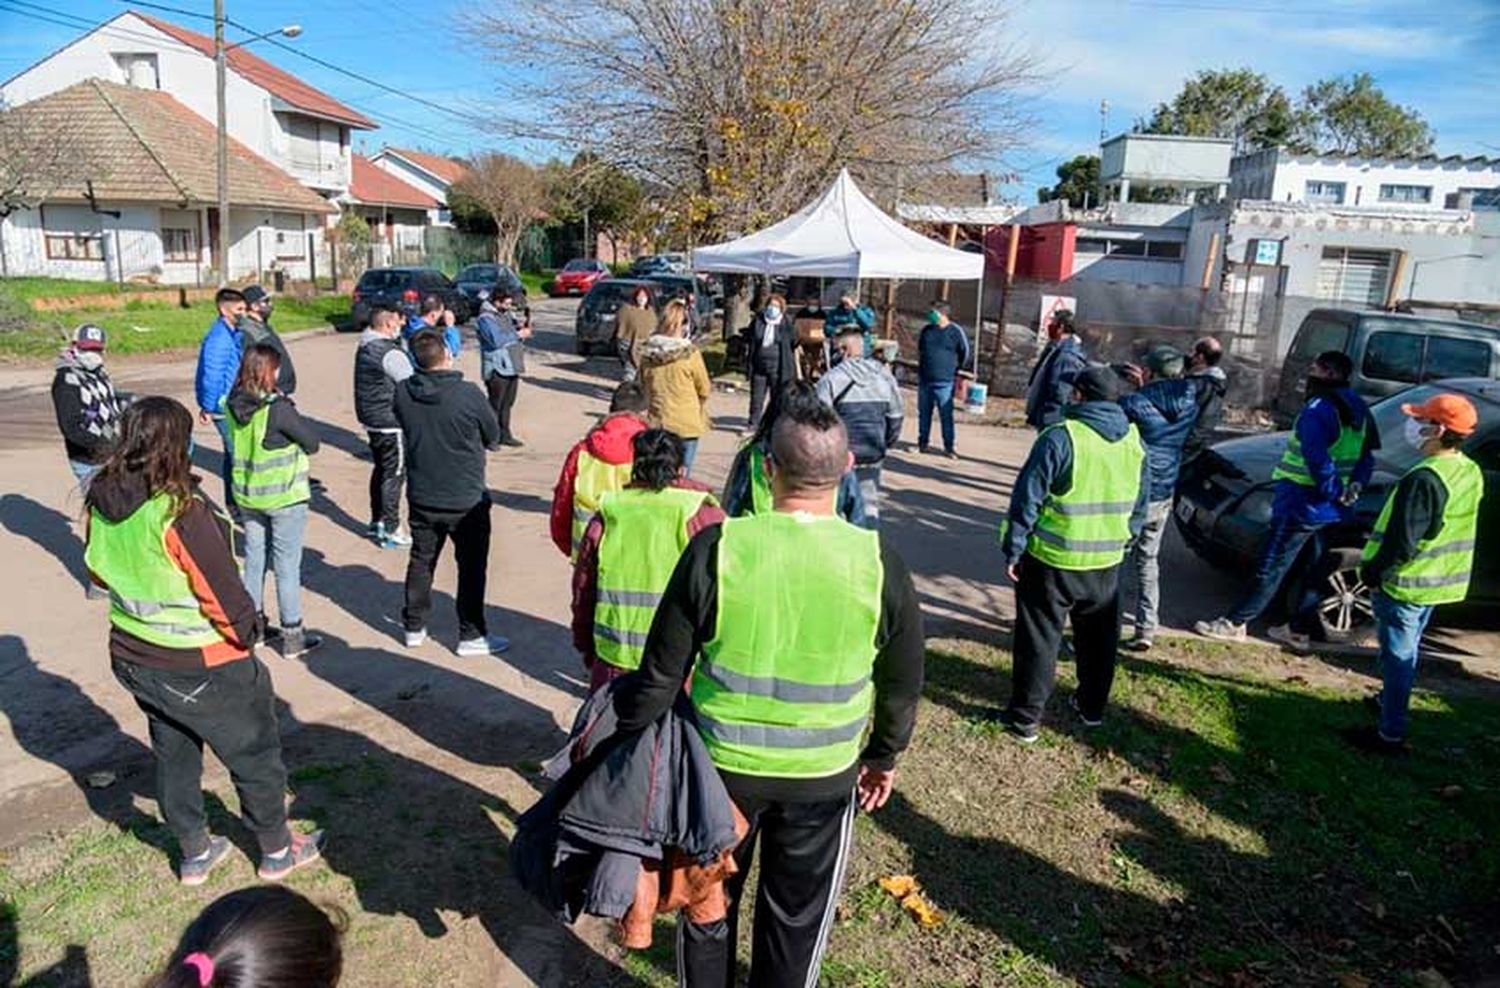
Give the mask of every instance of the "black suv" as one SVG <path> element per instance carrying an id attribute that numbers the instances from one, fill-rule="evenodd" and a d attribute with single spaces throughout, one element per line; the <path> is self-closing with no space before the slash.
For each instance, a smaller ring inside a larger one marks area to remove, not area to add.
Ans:
<path id="1" fill-rule="evenodd" d="M 435 295 L 442 299 L 460 324 L 467 321 L 477 312 L 477 304 L 471 303 L 454 282 L 435 269 L 416 267 L 391 267 L 366 270 L 352 293 L 353 328 L 362 329 L 367 326 L 374 306 L 384 305 L 413 312 L 424 296 Z"/>
<path id="2" fill-rule="evenodd" d="M 512 268 L 506 265 L 493 263 L 478 263 L 465 266 L 454 279 L 460 292 L 468 299 L 476 312 L 480 304 L 479 295 L 481 291 L 490 291 L 498 285 L 511 292 L 517 308 L 526 308 L 527 294 L 522 281 Z"/>

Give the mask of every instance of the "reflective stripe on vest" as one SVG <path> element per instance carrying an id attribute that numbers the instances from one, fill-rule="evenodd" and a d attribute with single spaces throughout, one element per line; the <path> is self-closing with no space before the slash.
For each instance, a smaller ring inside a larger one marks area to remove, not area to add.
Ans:
<path id="1" fill-rule="evenodd" d="M 606 494 L 600 507 L 605 529 L 599 549 L 594 635 L 595 653 L 600 659 L 621 669 L 638 669 L 650 627 L 665 588 L 688 541 L 687 525 L 703 504 L 715 502 L 706 492 L 669 488 L 657 491 L 628 488 Z"/>
<path id="2" fill-rule="evenodd" d="M 1440 529 L 1434 538 L 1419 541 L 1414 557 L 1387 573 L 1381 589 L 1395 600 L 1418 605 L 1435 605 L 1462 601 L 1467 595 L 1472 570 L 1479 508 L 1484 488 L 1483 472 L 1474 462 L 1462 453 L 1434 455 L 1413 466 L 1408 472 L 1423 469 L 1431 470 L 1447 490 L 1447 500 Z M 1399 484 L 1388 496 L 1362 554 L 1362 561 L 1371 561 L 1380 549 L 1399 488 Z"/>
<path id="3" fill-rule="evenodd" d="M 1146 455 L 1137 429 L 1132 423 L 1124 437 L 1112 442 L 1081 421 L 1070 419 L 1048 428 L 1065 428 L 1073 449 L 1072 481 L 1069 490 L 1061 495 L 1048 493 L 1026 546 L 1029 554 L 1052 567 L 1069 570 L 1099 570 L 1120 564 L 1130 537 L 1130 520 L 1139 497 L 1141 470 Z"/>
<path id="4" fill-rule="evenodd" d="M 1327 452 L 1341 481 L 1345 484 L 1349 483 L 1355 469 L 1363 455 L 1365 440 L 1365 425 L 1353 428 L 1341 423 L 1339 436 Z M 1282 458 L 1273 472 L 1273 479 L 1290 481 L 1302 486 L 1315 486 L 1316 482 L 1309 469 L 1304 457 L 1296 430 L 1305 411 L 1298 414 Z"/>
<path id="5" fill-rule="evenodd" d="M 236 503 L 242 507 L 258 511 L 271 511 L 309 500 L 310 496 L 308 456 L 295 444 L 284 449 L 268 450 L 263 446 L 274 398 L 257 409 L 248 422 L 242 424 L 231 414 L 227 415 L 231 431 L 231 485 Z"/>
<path id="6" fill-rule="evenodd" d="M 605 495 L 622 489 L 629 484 L 634 463 L 613 464 L 594 456 L 585 450 L 581 450 L 577 458 L 572 511 L 572 559 L 576 562 L 581 543 L 589 522 L 598 511 Z"/>
<path id="7" fill-rule="evenodd" d="M 769 476 L 766 466 L 765 451 L 758 442 L 752 441 L 749 457 L 749 473 L 751 504 L 751 514 L 764 514 L 772 511 L 773 499 Z"/>
<path id="8" fill-rule="evenodd" d="M 706 644 L 692 679 L 691 694 L 703 739 L 715 764 L 723 770 L 748 775 L 790 778 L 822 778 L 840 773 L 856 763 L 874 692 L 872 682 L 883 580 L 878 537 L 836 517 L 770 512 L 726 521 L 717 550 L 718 603 L 715 636 Z"/>
<path id="9" fill-rule="evenodd" d="M 89 569 L 109 586 L 111 599 L 110 624 L 146 642 L 169 648 L 204 648 L 225 640 L 204 616 L 187 575 L 166 551 L 166 533 L 173 520 L 171 496 L 161 493 L 146 502 L 126 519 L 111 522 L 96 510 L 91 511 L 85 559 Z"/>

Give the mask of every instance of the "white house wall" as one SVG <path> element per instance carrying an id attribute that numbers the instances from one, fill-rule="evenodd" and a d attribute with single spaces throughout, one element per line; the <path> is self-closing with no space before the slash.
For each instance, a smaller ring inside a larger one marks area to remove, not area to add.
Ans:
<path id="1" fill-rule="evenodd" d="M 422 170 L 402 159 L 389 154 L 379 154 L 371 159 L 373 164 L 441 202 L 446 203 L 449 186 L 443 182 L 435 180 L 426 171 Z"/>
<path id="2" fill-rule="evenodd" d="M 1500 164 L 1483 162 L 1391 161 L 1300 156 L 1272 150 L 1237 158 L 1233 167 L 1232 198 L 1300 203 L 1306 201 L 1307 182 L 1331 182 L 1345 185 L 1342 205 L 1394 209 L 1438 210 L 1462 189 L 1500 187 Z M 1432 196 L 1428 203 L 1381 202 L 1381 185 L 1411 185 L 1432 187 Z"/>
<path id="3" fill-rule="evenodd" d="M 263 277 L 274 269 L 283 270 L 289 279 L 307 280 L 311 273 L 307 234 L 312 234 L 312 253 L 318 256 L 324 252 L 324 218 L 317 214 L 300 214 L 258 209 L 231 210 L 231 235 L 229 243 L 229 273 L 232 280 Z M 296 238 L 298 257 L 292 258 L 280 256 L 277 243 L 278 230 Z M 278 225 L 277 219 L 301 219 L 301 227 L 294 230 Z"/>

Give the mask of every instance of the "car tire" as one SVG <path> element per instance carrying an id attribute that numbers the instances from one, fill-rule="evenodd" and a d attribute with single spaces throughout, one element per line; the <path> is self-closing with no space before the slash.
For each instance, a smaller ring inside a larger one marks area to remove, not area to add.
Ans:
<path id="1" fill-rule="evenodd" d="M 1354 644 L 1365 638 L 1373 631 L 1375 623 L 1371 602 L 1372 590 L 1359 577 L 1358 570 L 1362 552 L 1359 548 L 1345 547 L 1328 550 L 1336 569 L 1322 590 L 1317 610 L 1317 617 L 1325 638 L 1328 642 Z M 1299 577 L 1288 581 L 1284 605 L 1288 614 L 1294 614 L 1305 589 L 1304 580 Z M 1309 560 L 1307 566 L 1298 567 L 1298 572 L 1306 572 L 1317 565 L 1318 560 Z"/>

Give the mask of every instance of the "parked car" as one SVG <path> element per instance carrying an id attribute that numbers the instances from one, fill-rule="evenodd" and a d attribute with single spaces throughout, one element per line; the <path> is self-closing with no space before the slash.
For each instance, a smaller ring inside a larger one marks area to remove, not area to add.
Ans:
<path id="1" fill-rule="evenodd" d="M 660 300 L 658 294 L 660 286 L 654 282 L 638 279 L 612 279 L 597 282 L 580 303 L 575 322 L 575 352 L 582 356 L 594 353 L 613 353 L 618 309 L 632 300 L 638 288 L 645 287 L 650 291 L 659 313 Z"/>
<path id="2" fill-rule="evenodd" d="M 609 269 L 603 262 L 596 259 L 572 259 L 555 275 L 548 292 L 551 296 L 575 295 L 585 295 L 600 281 L 609 277 Z"/>
<path id="3" fill-rule="evenodd" d="M 658 274 L 685 274 L 690 270 L 686 254 L 680 253 L 663 253 L 665 254 L 644 255 L 639 257 L 633 262 L 629 272 L 629 277 L 637 278 L 648 277 Z"/>
<path id="4" fill-rule="evenodd" d="M 714 301 L 712 297 L 692 274 L 655 274 L 643 279 L 659 287 L 655 291 L 658 298 L 658 311 L 672 298 L 682 298 L 688 302 L 693 335 L 699 336 L 709 331 L 714 311 Z"/>
<path id="5" fill-rule="evenodd" d="M 1371 624 L 1370 591 L 1358 578 L 1357 567 L 1364 542 L 1382 508 L 1388 491 L 1421 455 L 1403 440 L 1403 403 L 1419 403 L 1444 390 L 1469 396 L 1479 413 L 1480 425 L 1464 449 L 1485 471 L 1485 493 L 1479 521 L 1474 574 L 1467 603 L 1492 606 L 1500 602 L 1500 381 L 1483 378 L 1466 378 L 1418 385 L 1373 403 L 1371 408 L 1382 442 L 1372 480 L 1355 505 L 1353 521 L 1327 529 L 1329 547 L 1338 554 L 1339 565 L 1320 604 L 1320 618 L 1327 636 L 1336 640 L 1360 634 Z M 1176 526 L 1189 546 L 1207 561 L 1242 576 L 1253 571 L 1270 522 L 1274 485 L 1272 473 L 1283 453 L 1289 433 L 1281 432 L 1231 440 L 1217 444 L 1184 464 L 1175 501 Z M 1294 566 L 1283 589 L 1287 606 L 1302 593 L 1301 574 L 1315 561 L 1308 557 Z"/>
<path id="6" fill-rule="evenodd" d="M 1382 398 L 1410 385 L 1438 379 L 1461 377 L 1500 377 L 1500 328 L 1476 323 L 1373 311 L 1330 309 L 1313 309 L 1302 321 L 1283 365 L 1277 394 L 1272 407 L 1273 418 L 1282 429 L 1290 426 L 1305 400 L 1305 381 L 1310 365 L 1318 354 L 1331 350 L 1347 353 L 1354 362 L 1353 389 L 1368 400 Z"/>
<path id="7" fill-rule="evenodd" d="M 514 270 L 506 265 L 491 263 L 475 263 L 462 268 L 454 280 L 459 290 L 469 300 L 476 311 L 480 303 L 479 292 L 491 290 L 498 284 L 512 292 L 518 307 L 524 308 L 526 304 L 526 291 L 521 280 Z"/>
<path id="8" fill-rule="evenodd" d="M 352 294 L 353 329 L 359 330 L 367 326 L 373 307 L 380 304 L 413 310 L 426 295 L 438 295 L 453 312 L 458 322 L 465 322 L 477 312 L 477 304 L 471 303 L 455 283 L 435 269 L 416 267 L 388 267 L 367 270 L 361 277 Z"/>

